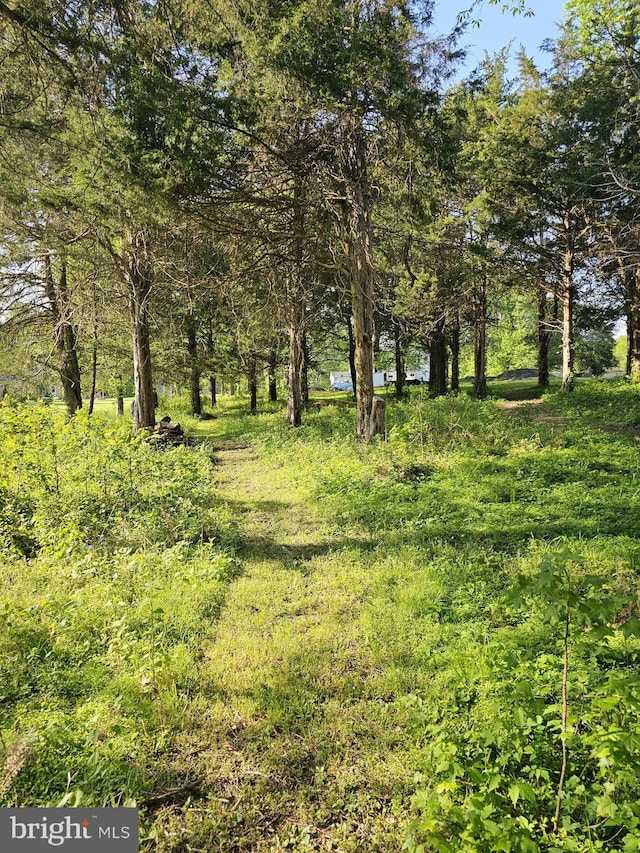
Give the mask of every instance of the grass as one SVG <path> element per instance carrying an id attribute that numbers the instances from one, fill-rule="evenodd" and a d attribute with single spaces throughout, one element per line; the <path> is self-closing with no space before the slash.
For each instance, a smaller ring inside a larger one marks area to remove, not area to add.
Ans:
<path id="1" fill-rule="evenodd" d="M 500 400 L 512 395 L 497 387 L 485 403 L 465 396 L 432 401 L 416 388 L 409 402 L 388 404 L 389 442 L 365 446 L 353 442 L 354 411 L 338 396 L 308 413 L 300 430 L 287 430 L 280 410 L 249 417 L 243 399 L 223 399 L 213 418 L 189 422 L 174 402 L 170 413 L 205 445 L 160 455 L 171 485 L 152 496 L 142 475 L 133 502 L 150 541 L 145 541 L 112 490 L 107 519 L 125 527 L 129 552 L 116 554 L 107 525 L 95 524 L 92 510 L 77 510 L 71 564 L 61 572 L 62 554 L 46 545 L 25 554 L 14 541 L 4 597 L 19 629 L 3 653 L 22 667 L 5 701 L 4 734 L 15 756 L 28 734 L 23 765 L 5 787 L 4 803 L 58 802 L 74 790 L 93 803 L 135 801 L 142 805 L 145 851 L 366 851 L 421 850 L 633 850 L 637 769 L 633 756 L 639 729 L 632 679 L 640 651 L 634 631 L 640 558 L 637 446 L 628 428 L 635 423 L 636 389 L 627 383 L 582 382 L 570 399 L 552 392 L 540 402 L 527 402 L 507 410 Z M 558 730 L 562 648 L 558 626 L 563 600 L 575 619 L 570 675 L 572 711 L 584 721 L 569 739 L 576 763 L 563 804 L 563 832 L 551 831 L 561 751 Z M 22 507 L 24 541 L 40 541 L 39 515 Z M 84 641 L 87 678 L 73 676 L 69 649 Z M 100 462 L 80 479 L 90 497 Z M 100 760 L 92 771 L 82 757 L 89 742 Z M 208 472 L 207 445 L 217 448 L 213 478 Z M 124 707 L 122 730 L 113 731 L 113 716 Z M 151 796 L 172 788 L 180 792 L 164 800 Z M 629 744 L 614 735 L 616 725 L 628 734 Z M 580 826 L 599 825 L 586 840 Z M 86 553 L 86 526 L 96 538 Z M 111 612 L 116 594 L 127 606 Z M 550 583 L 553 607 L 543 604 Z M 526 610 L 513 603 L 516 588 Z M 139 464 L 160 464 L 143 455 Z"/>

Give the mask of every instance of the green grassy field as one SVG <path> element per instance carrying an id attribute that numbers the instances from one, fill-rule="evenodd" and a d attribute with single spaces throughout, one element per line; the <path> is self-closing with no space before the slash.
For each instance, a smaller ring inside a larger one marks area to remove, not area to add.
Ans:
<path id="1" fill-rule="evenodd" d="M 553 390 L 539 400 L 533 383 L 496 383 L 485 403 L 465 395 L 434 400 L 415 388 L 408 402 L 388 402 L 388 441 L 365 447 L 353 441 L 354 412 L 344 395 L 324 395 L 296 432 L 286 428 L 279 405 L 250 418 L 243 398 L 224 398 L 207 420 L 191 420 L 174 400 L 161 406 L 197 440 L 192 447 L 159 452 L 113 417 L 80 415 L 69 423 L 56 408 L 0 406 L 5 474 L 0 482 L 2 570 L 2 805 L 137 804 L 142 811 L 143 851 L 275 851 L 583 851 L 640 849 L 640 707 L 638 594 L 640 498 L 640 396 L 630 382 L 582 381 L 568 398 Z"/>

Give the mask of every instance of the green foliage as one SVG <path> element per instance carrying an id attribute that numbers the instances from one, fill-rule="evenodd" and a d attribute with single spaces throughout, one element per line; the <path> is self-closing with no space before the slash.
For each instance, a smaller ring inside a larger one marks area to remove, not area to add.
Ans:
<path id="1" fill-rule="evenodd" d="M 486 653 L 491 673 L 491 689 L 483 707 L 471 709 L 464 730 L 449 720 L 427 725 L 422 734 L 428 744 L 428 768 L 420 780 L 429 784 L 414 796 L 414 806 L 421 816 L 413 823 L 407 849 L 453 851 L 499 850 L 525 852 L 556 851 L 636 850 L 640 839 L 640 811 L 637 800 L 640 734 L 637 664 L 640 647 L 640 623 L 636 617 L 622 619 L 623 591 L 616 579 L 586 572 L 582 555 L 565 549 L 546 553 L 533 574 L 519 576 L 504 604 L 531 615 L 513 632 L 496 632 Z M 563 691 L 563 659 L 567 665 L 567 701 Z M 419 726 L 424 718 L 418 702 L 414 722 Z M 567 627 L 567 647 L 563 653 L 562 632 Z M 563 741 L 569 758 L 563 769 Z"/>
<path id="2" fill-rule="evenodd" d="M 0 486 L 5 496 L 4 514 L 0 534 L 8 549 L 30 556 L 40 553 L 72 554 L 76 548 L 161 547 L 186 542 L 193 544 L 212 541 L 225 543 L 230 534 L 226 512 L 218 504 L 208 476 L 213 465 L 206 447 L 191 449 L 180 447 L 167 454 L 160 452 L 124 419 L 89 418 L 82 410 L 69 422 L 53 408 L 5 405 L 0 406 L 0 413 L 5 471 Z"/>
<path id="3" fill-rule="evenodd" d="M 593 380 L 577 383 L 570 401 L 565 395 L 558 393 L 548 395 L 545 399 L 546 404 L 550 409 L 568 419 L 572 425 L 603 425 L 607 428 L 636 428 L 640 426 L 640 396 L 638 384 L 623 378 L 610 380 Z"/>
<path id="4" fill-rule="evenodd" d="M 490 329 L 487 354 L 489 374 L 497 374 L 508 370 L 535 366 L 537 362 L 537 330 L 535 313 L 531 300 L 514 298 L 512 294 L 508 293 L 502 297 L 497 308 L 500 316 L 497 325 Z"/>
<path id="5" fill-rule="evenodd" d="M 418 392 L 409 403 L 388 403 L 388 443 L 366 446 L 351 443 L 352 417 L 348 408 L 324 407 L 297 432 L 275 429 L 261 439 L 266 457 L 277 467 L 296 459 L 294 477 L 306 483 L 336 529 L 353 533 L 365 529 L 374 542 L 366 564 L 388 563 L 384 604 L 371 605 L 366 642 L 402 669 L 411 661 L 420 673 L 403 704 L 410 709 L 415 740 L 423 746 L 413 806 L 417 815 L 410 827 L 405 849 L 416 851 L 559 851 L 636 850 L 640 839 L 638 789 L 640 732 L 638 606 L 638 457 L 630 428 L 639 421 L 637 386 L 627 381 L 578 381 L 574 395 L 549 394 L 542 405 L 528 404 L 506 412 L 497 400 L 477 401 L 465 395 L 434 400 Z M 567 625 L 567 701 L 563 703 L 564 630 Z M 563 741 L 568 755 L 562 783 Z"/>
<path id="6" fill-rule="evenodd" d="M 223 601 L 226 584 L 236 573 L 234 523 L 212 488 L 210 451 L 205 447 L 158 450 L 123 419 L 88 418 L 82 411 L 70 420 L 54 409 L 3 404 L 0 408 L 2 456 L 6 462 L 0 482 L 2 570 L 0 574 L 0 728 L 6 752 L 0 794 L 5 804 L 55 804 L 70 796 L 74 804 L 121 804 L 153 787 L 158 759 L 171 745 L 198 679 L 198 651 Z"/>
<path id="7" fill-rule="evenodd" d="M 118 419 L 65 418 L 53 408 L 3 408 L 2 450 L 10 463 L 2 481 L 5 554 L 0 622 L 2 729 L 6 749 L 4 803 L 140 803 L 150 790 L 176 783 L 168 757 L 182 726 L 185 740 L 195 739 L 203 707 L 217 719 L 221 753 L 238 710 L 250 723 L 238 751 L 260 775 L 242 783 L 243 810 L 217 800 L 201 819 L 193 808 L 175 814 L 201 847 L 214 829 L 228 846 L 255 843 L 266 813 L 291 814 L 292 797 L 306 822 L 278 829 L 278 843 L 313 848 L 317 823 L 347 850 L 387 850 L 403 831 L 413 789 L 413 818 L 404 847 L 416 851 L 633 851 L 638 845 L 639 693 L 637 448 L 631 433 L 638 417 L 638 386 L 626 381 L 583 380 L 571 396 L 557 394 L 507 411 L 497 399 L 478 401 L 464 394 L 432 400 L 419 389 L 405 402 L 388 401 L 388 441 L 367 445 L 354 441 L 354 408 L 339 396 L 308 411 L 301 429 L 287 429 L 279 412 L 247 417 L 244 399 L 222 399 L 214 420 L 189 422 L 188 430 L 236 446 L 250 441 L 262 460 L 256 469 L 249 453 L 234 492 L 234 506 L 242 508 L 251 573 L 237 586 L 227 631 L 207 665 L 211 683 L 224 684 L 225 701 L 203 699 L 202 647 L 224 599 L 226 584 L 236 574 L 234 526 L 211 485 L 210 451 L 205 447 L 157 451 Z M 286 490 L 305 494 L 309 512 L 302 526 Z M 185 420 L 179 404 L 171 400 L 170 415 Z M 407 781 L 407 768 L 418 772 L 414 788 Z M 253 502 L 259 511 L 251 523 L 247 507 Z M 229 674 L 228 655 L 242 663 Z M 252 470 L 265 480 L 248 482 Z"/>
<path id="8" fill-rule="evenodd" d="M 307 458 L 319 465 L 313 476 L 315 495 L 338 524 L 355 520 L 391 537 L 407 529 L 422 541 L 435 538 L 462 543 L 480 538 L 506 550 L 516 549 L 530 537 L 610 535 L 635 535 L 636 513 L 636 480 L 640 473 L 636 451 L 627 441 L 614 441 L 610 435 L 573 428 L 562 435 L 554 425 L 534 424 L 503 411 L 496 401 L 478 402 L 466 396 L 430 400 L 420 391 L 409 404 L 388 404 L 389 452 L 380 446 L 349 451 L 344 444 L 351 428 L 348 410 L 343 410 L 340 425 L 332 419 L 329 408 L 310 418 L 308 425 L 295 435 L 277 430 L 264 439 L 276 457 L 294 445 L 300 455 L 303 441 Z M 322 435 L 325 441 L 317 450 L 307 442 Z M 576 393 L 576 404 L 582 405 L 581 384 Z"/>

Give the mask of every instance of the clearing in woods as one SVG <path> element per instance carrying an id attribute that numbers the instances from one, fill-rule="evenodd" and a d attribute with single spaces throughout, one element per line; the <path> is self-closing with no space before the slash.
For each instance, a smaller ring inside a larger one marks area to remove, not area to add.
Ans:
<path id="1" fill-rule="evenodd" d="M 227 420 L 222 412 L 200 430 L 226 440 L 258 435 L 255 449 L 226 445 L 216 453 L 215 477 L 220 498 L 236 518 L 241 538 L 241 571 L 229 584 L 222 607 L 203 646 L 196 689 L 187 700 L 169 777 L 198 781 L 198 792 L 185 802 L 165 803 L 152 817 L 157 851 L 168 851 L 400 853 L 408 831 L 412 794 L 449 773 L 437 753 L 438 743 L 451 741 L 458 751 L 474 750 L 470 763 L 488 760 L 482 732 L 511 731 L 512 677 L 513 659 L 523 687 L 516 710 L 529 716 L 550 689 L 548 715 L 536 730 L 540 746 L 530 770 L 552 780 L 558 776 L 557 697 L 562 668 L 554 625 L 504 611 L 504 594 L 523 571 L 535 578 L 560 547 L 576 550 L 580 573 L 599 572 L 621 593 L 633 595 L 637 564 L 638 463 L 634 437 L 640 413 L 636 390 L 626 384 L 580 385 L 570 399 L 558 394 L 520 404 L 416 397 L 410 409 L 392 409 L 394 432 L 387 446 L 354 447 L 339 408 L 319 410 L 299 433 L 279 432 L 274 420 Z M 609 674 L 590 653 L 582 664 L 577 654 L 571 659 L 578 679 L 604 685 Z M 436 831 L 450 832 L 448 780 L 443 781 Z M 504 785 L 521 781 L 521 767 L 506 749 Z M 553 814 L 556 792 L 551 782 L 539 792 L 544 813 Z M 475 784 L 483 795 L 494 796 L 481 771 Z M 583 801 L 566 807 L 584 823 Z M 595 704 L 590 712 L 598 725 L 607 726 Z M 503 796 L 507 817 L 513 800 L 508 786 Z M 476 789 L 464 778 L 461 797 Z M 529 708 L 530 683 L 537 685 Z"/>
<path id="2" fill-rule="evenodd" d="M 388 853 L 401 848 L 415 763 L 406 752 L 414 748 L 406 730 L 406 711 L 399 708 L 392 697 L 414 685 L 408 671 L 399 677 L 391 648 L 386 651 L 373 641 L 374 599 L 384 593 L 382 580 L 388 570 L 365 530 L 352 530 L 347 537 L 330 530 L 315 513 L 303 489 L 288 482 L 282 470 L 267 466 L 248 447 L 221 450 L 216 453 L 218 483 L 222 498 L 236 511 L 242 534 L 242 574 L 232 583 L 202 665 L 202 694 L 186 720 L 175 769 L 187 777 L 197 776 L 203 799 L 189 802 L 185 809 L 167 809 L 156 824 L 159 849 L 175 849 L 181 835 L 191 850 L 224 851 L 256 850 L 373 851 Z"/>

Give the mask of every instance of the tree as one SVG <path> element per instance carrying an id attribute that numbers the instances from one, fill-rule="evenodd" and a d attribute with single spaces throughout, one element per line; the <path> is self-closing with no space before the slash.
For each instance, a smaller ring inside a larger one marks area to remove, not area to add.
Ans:
<path id="1" fill-rule="evenodd" d="M 326 202 L 333 215 L 340 252 L 335 261 L 350 285 L 356 372 L 357 436 L 367 439 L 373 395 L 374 250 L 372 236 L 372 199 L 370 159 L 375 141 L 382 128 L 381 118 L 393 116 L 395 122 L 409 122 L 425 100 L 417 68 L 418 50 L 411 47 L 413 13 L 409 3 L 383 3 L 376 0 L 348 0 L 325 3 L 314 0 L 301 0 L 285 7 L 254 6 L 251 10 L 241 10 L 232 30 L 246 45 L 258 43 L 261 66 L 267 80 L 291 79 L 306 92 L 313 106 L 312 122 L 322 140 L 322 157 L 317 161 L 323 169 Z"/>
<path id="2" fill-rule="evenodd" d="M 594 238 L 599 243 L 597 251 L 606 269 L 611 258 L 623 284 L 621 299 L 627 319 L 628 343 L 627 368 L 632 375 L 640 376 L 640 259 L 637 248 L 640 231 L 640 145 L 638 141 L 639 118 L 638 95 L 640 88 L 640 9 L 624 0 L 572 0 L 567 5 L 567 25 L 560 47 L 575 69 L 576 85 L 580 86 L 583 101 L 582 126 L 588 151 L 596 176 L 592 183 L 592 193 L 599 212 L 594 219 Z"/>

